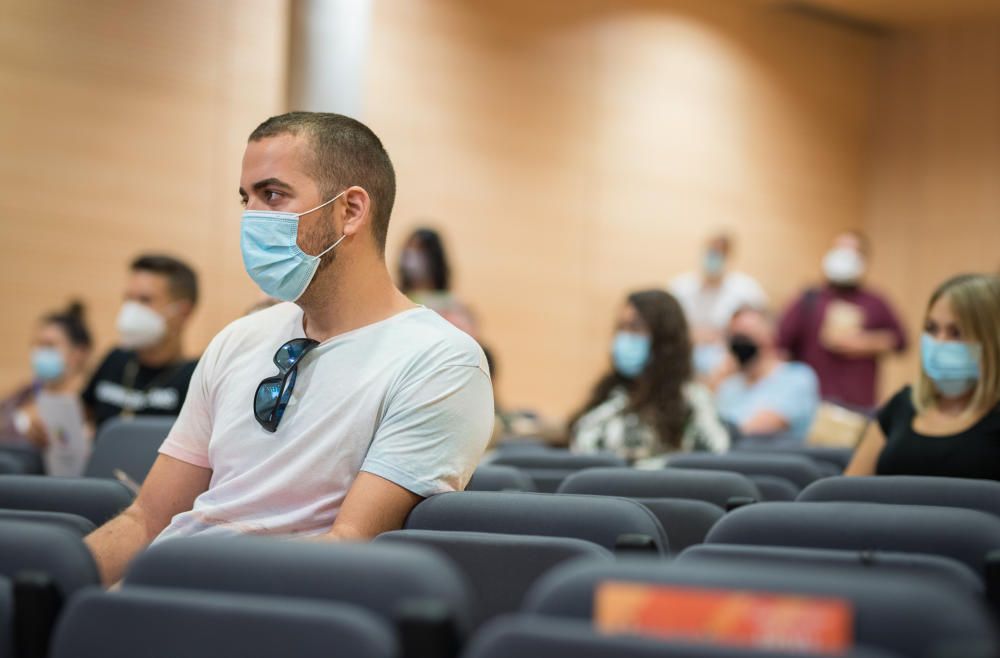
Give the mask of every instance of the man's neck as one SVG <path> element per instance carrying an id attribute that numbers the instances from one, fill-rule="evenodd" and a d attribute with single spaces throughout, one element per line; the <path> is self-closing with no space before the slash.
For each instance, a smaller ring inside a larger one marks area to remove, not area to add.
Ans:
<path id="1" fill-rule="evenodd" d="M 766 353 L 761 355 L 743 372 L 748 382 L 755 383 L 769 376 L 780 364 L 780 360 L 773 353 Z"/>
<path id="2" fill-rule="evenodd" d="M 303 311 L 303 328 L 307 337 L 322 342 L 331 338 L 386 319 L 403 311 L 416 307 L 395 286 L 381 257 L 347 259 L 343 258 L 317 274 L 317 278 L 298 302 Z"/>
<path id="3" fill-rule="evenodd" d="M 166 366 L 179 361 L 182 357 L 182 342 L 180 334 L 171 334 L 164 338 L 159 344 L 145 349 L 137 350 L 137 355 L 140 365 L 151 368 L 158 368 Z"/>
<path id="4" fill-rule="evenodd" d="M 725 277 L 725 272 L 715 274 L 711 274 L 703 273 L 702 276 L 703 286 L 709 288 L 717 288 L 721 286 Z"/>

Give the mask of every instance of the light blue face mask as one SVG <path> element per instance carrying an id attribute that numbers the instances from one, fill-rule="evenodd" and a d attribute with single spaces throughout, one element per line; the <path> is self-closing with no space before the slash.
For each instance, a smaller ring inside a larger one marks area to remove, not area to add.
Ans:
<path id="1" fill-rule="evenodd" d="M 31 354 L 31 362 L 33 371 L 36 378 L 43 382 L 53 381 L 58 379 L 65 373 L 65 363 L 61 352 L 54 348 L 45 348 L 43 347 L 34 349 Z"/>
<path id="2" fill-rule="evenodd" d="M 715 250 L 710 250 L 705 253 L 703 261 L 704 272 L 710 276 L 718 276 L 723 272 L 726 262 L 726 258 L 723 253 Z"/>
<path id="3" fill-rule="evenodd" d="M 315 256 L 304 253 L 297 245 L 298 228 L 300 218 L 328 205 L 344 194 L 346 190 L 316 207 L 301 213 L 264 210 L 247 210 L 243 213 L 241 227 L 241 249 L 245 268 L 249 275 L 265 294 L 284 301 L 295 301 L 302 295 L 314 277 L 322 257 L 336 247 L 347 236 L 344 235 L 328 248 Z"/>
<path id="4" fill-rule="evenodd" d="M 921 339 L 921 359 L 924 372 L 932 380 L 937 391 L 946 398 L 960 397 L 974 388 L 980 376 L 981 345 L 957 341 L 938 341 L 925 333 Z"/>
<path id="5" fill-rule="evenodd" d="M 649 360 L 651 345 L 651 337 L 628 332 L 618 332 L 614 337 L 612 347 L 612 356 L 615 369 L 621 375 L 628 378 L 635 378 L 643 371 Z"/>

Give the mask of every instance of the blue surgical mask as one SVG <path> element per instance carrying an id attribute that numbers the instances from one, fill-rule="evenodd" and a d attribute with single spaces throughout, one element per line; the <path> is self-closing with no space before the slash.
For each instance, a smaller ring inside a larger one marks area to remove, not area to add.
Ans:
<path id="1" fill-rule="evenodd" d="M 726 347 L 721 344 L 703 344 L 694 346 L 692 354 L 695 372 L 700 375 L 708 375 L 714 372 L 722 363 L 726 355 Z"/>
<path id="2" fill-rule="evenodd" d="M 618 332 L 613 339 L 612 354 L 615 370 L 623 376 L 631 379 L 636 377 L 643 371 L 649 360 L 651 344 L 651 340 L 648 336 L 627 332 Z"/>
<path id="3" fill-rule="evenodd" d="M 37 379 L 43 382 L 47 382 L 59 379 L 65 373 L 65 363 L 61 352 L 54 348 L 47 348 L 43 347 L 34 349 L 31 354 L 31 361 L 34 374 Z"/>
<path id="4" fill-rule="evenodd" d="M 261 210 L 246 210 L 243 214 L 241 228 L 241 250 L 246 271 L 265 294 L 286 301 L 296 301 L 308 287 L 316 272 L 322 256 L 334 249 L 347 235 L 342 236 L 332 245 L 316 256 L 303 253 L 297 244 L 299 221 L 301 217 L 332 203 L 347 190 L 316 207 L 301 213 Z"/>
<path id="5" fill-rule="evenodd" d="M 708 250 L 704 256 L 703 263 L 704 272 L 710 276 L 717 276 L 721 274 L 725 268 L 726 260 L 725 255 L 721 252 L 714 250 Z"/>
<path id="6" fill-rule="evenodd" d="M 921 358 L 924 372 L 932 381 L 936 389 L 943 397 L 950 398 L 960 397 L 974 388 L 980 376 L 981 346 L 977 344 L 958 341 L 939 341 L 924 333 L 921 339 Z"/>

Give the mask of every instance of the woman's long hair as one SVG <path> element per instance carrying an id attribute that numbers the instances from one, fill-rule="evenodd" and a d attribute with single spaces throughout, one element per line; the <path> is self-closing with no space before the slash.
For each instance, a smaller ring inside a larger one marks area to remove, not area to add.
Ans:
<path id="1" fill-rule="evenodd" d="M 450 287 L 450 269 L 443 241 L 439 233 L 433 229 L 427 228 L 418 228 L 410 236 L 404 245 L 409 246 L 415 242 L 427 260 L 428 269 L 433 290 L 438 291 L 448 291 Z M 398 273 L 398 278 L 402 292 L 407 293 L 413 290 L 415 282 L 411 280 L 406 271 L 400 265 Z"/>
<path id="2" fill-rule="evenodd" d="M 650 359 L 643 371 L 634 379 L 625 378 L 613 369 L 597 382 L 587 402 L 569 421 L 570 427 L 583 415 L 606 400 L 613 389 L 623 387 L 629 392 L 628 410 L 636 413 L 654 428 L 663 447 L 671 449 L 679 449 L 691 411 L 683 392 L 683 387 L 693 377 L 692 350 L 688 327 L 682 308 L 672 295 L 662 290 L 647 290 L 630 294 L 627 300 L 636 310 L 651 331 L 651 346 Z"/>

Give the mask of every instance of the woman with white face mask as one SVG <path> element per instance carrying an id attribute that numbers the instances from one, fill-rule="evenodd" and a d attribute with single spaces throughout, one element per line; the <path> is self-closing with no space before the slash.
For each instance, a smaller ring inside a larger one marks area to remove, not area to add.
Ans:
<path id="1" fill-rule="evenodd" d="M 846 473 L 850 475 L 926 475 L 1000 480 L 1000 277 L 988 275 L 961 275 L 948 280 L 933 293 L 928 304 L 921 341 L 921 369 L 916 385 L 904 387 L 878 413 L 878 421 L 859 447 Z"/>
<path id="2" fill-rule="evenodd" d="M 40 398 L 66 398 L 78 404 L 78 397 L 83 384 L 84 371 L 92 346 L 91 336 L 84 320 L 84 310 L 81 304 L 73 302 L 66 309 L 46 315 L 39 324 L 32 339 L 30 362 L 32 371 L 31 382 L 0 402 L 0 445 L 31 445 L 43 449 L 50 443 L 50 434 L 39 405 Z"/>

